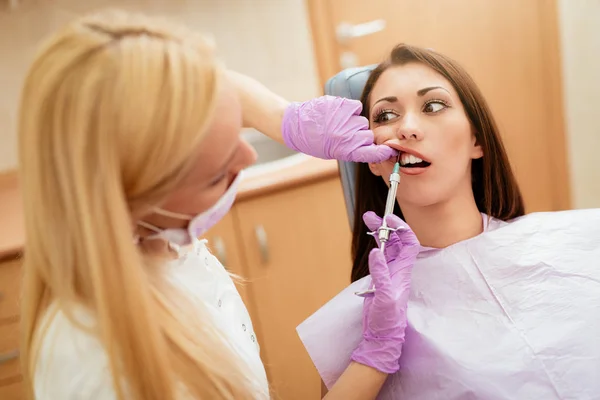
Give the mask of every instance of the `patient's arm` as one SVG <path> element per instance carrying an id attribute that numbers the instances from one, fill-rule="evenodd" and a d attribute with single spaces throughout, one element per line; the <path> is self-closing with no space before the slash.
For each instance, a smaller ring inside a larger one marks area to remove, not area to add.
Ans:
<path id="1" fill-rule="evenodd" d="M 330 400 L 362 400 L 375 399 L 382 387 L 388 375 L 370 367 L 358 363 L 352 362 L 337 381 L 328 393 L 324 383 L 322 386 L 322 393 L 325 392 L 323 399 Z"/>

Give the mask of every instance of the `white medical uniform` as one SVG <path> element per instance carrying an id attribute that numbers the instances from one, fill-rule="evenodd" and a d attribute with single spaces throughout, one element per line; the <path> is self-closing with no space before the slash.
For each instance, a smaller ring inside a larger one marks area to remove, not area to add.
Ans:
<path id="1" fill-rule="evenodd" d="M 100 341 L 73 324 L 64 314 L 53 306 L 47 313 L 41 326 L 49 326 L 40 347 L 34 382 L 36 400 L 112 400 L 116 399 L 109 367 L 108 357 Z M 201 301 L 213 316 L 217 325 L 221 327 L 231 345 L 254 372 L 256 378 L 254 382 L 257 392 L 268 393 L 268 383 L 264 367 L 259 356 L 259 345 L 247 310 L 230 276 L 218 260 L 207 250 L 206 241 L 196 240 L 188 251 L 183 251 L 180 258 L 169 263 L 170 277 L 174 283 L 189 293 L 193 300 Z M 79 312 L 76 318 L 87 325 L 93 322 L 91 314 Z"/>

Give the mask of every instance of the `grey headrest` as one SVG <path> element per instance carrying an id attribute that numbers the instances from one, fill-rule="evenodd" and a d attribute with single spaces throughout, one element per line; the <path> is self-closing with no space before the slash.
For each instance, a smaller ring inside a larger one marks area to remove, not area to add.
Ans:
<path id="1" fill-rule="evenodd" d="M 377 65 L 375 64 L 363 67 L 350 68 L 342 71 L 328 80 L 325 85 L 325 94 L 328 95 L 343 97 L 356 100 L 360 100 L 365 84 L 371 72 Z"/>
<path id="2" fill-rule="evenodd" d="M 371 72 L 377 65 L 368 65 L 370 66 L 351 68 L 344 70 L 328 80 L 325 85 L 325 94 L 328 95 L 343 97 L 356 100 L 360 100 L 365 84 Z M 355 196 L 355 185 L 357 169 L 354 163 L 338 161 L 344 197 L 351 229 L 354 224 Z"/>

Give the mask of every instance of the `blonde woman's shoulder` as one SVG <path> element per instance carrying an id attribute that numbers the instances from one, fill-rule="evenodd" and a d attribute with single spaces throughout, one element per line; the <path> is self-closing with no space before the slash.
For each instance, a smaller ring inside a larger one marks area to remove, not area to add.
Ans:
<path id="1" fill-rule="evenodd" d="M 42 319 L 38 333 L 40 338 L 34 380 L 35 396 L 37 400 L 53 400 L 57 399 L 66 400 L 113 400 L 117 398 L 114 389 L 110 371 L 108 357 L 99 339 L 85 330 L 85 326 L 91 326 L 93 322 L 93 317 L 80 308 L 74 313 L 78 323 L 73 322 L 67 315 L 55 305 L 51 305 Z"/>

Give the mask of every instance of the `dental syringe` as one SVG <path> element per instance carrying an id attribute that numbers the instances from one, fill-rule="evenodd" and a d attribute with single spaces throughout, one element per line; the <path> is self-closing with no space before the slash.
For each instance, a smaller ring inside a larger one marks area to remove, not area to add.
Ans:
<path id="1" fill-rule="evenodd" d="M 382 224 L 377 233 L 380 244 L 380 249 L 383 254 L 386 244 L 389 239 L 391 229 L 387 225 L 386 217 L 391 214 L 393 214 L 394 207 L 396 202 L 396 198 L 397 190 L 400 180 L 399 170 L 400 166 L 399 161 L 400 156 L 399 154 L 390 177 L 390 184 L 386 201 L 385 209 Z M 364 297 L 375 292 L 375 288 L 373 285 L 370 289 L 355 293 L 357 296 Z M 375 235 L 375 232 L 371 233 Z"/>

